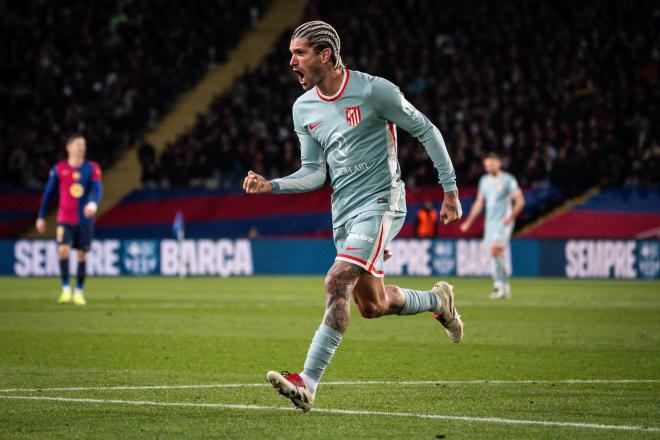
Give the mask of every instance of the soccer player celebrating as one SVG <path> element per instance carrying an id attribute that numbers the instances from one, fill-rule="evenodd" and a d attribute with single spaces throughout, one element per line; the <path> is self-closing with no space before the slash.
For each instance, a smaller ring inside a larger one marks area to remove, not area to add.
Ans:
<path id="1" fill-rule="evenodd" d="M 489 295 L 491 299 L 507 298 L 511 296 L 510 286 L 504 256 L 504 251 L 507 246 L 514 227 L 514 221 L 524 207 L 524 197 L 514 176 L 502 170 L 502 163 L 501 158 L 497 153 L 491 152 L 484 157 L 483 163 L 486 173 L 479 181 L 477 197 L 466 220 L 460 226 L 461 231 L 466 232 L 483 209 L 485 200 L 486 212 L 486 218 L 484 232 L 484 242 L 487 247 L 492 258 L 492 274 L 494 281 L 494 291 Z"/>
<path id="2" fill-rule="evenodd" d="M 400 178 L 400 168 L 397 157 L 397 125 L 421 140 L 434 164 L 446 195 L 439 214 L 445 224 L 457 221 L 462 215 L 455 178 L 455 173 L 440 131 L 405 98 L 396 86 L 384 79 L 345 68 L 340 55 L 340 39 L 334 28 L 323 21 L 310 21 L 294 30 L 290 43 L 290 64 L 305 92 L 293 105 L 293 119 L 301 150 L 301 168 L 290 176 L 269 181 L 250 170 L 244 181 L 246 193 L 287 193 L 313 191 L 324 184 L 328 166 L 333 189 L 332 212 L 336 258 L 325 279 L 327 302 L 323 319 L 311 342 L 302 374 L 290 374 L 268 371 L 267 378 L 271 385 L 302 411 L 309 411 L 314 403 L 317 385 L 336 350 L 348 325 L 351 292 L 362 317 L 374 318 L 392 314 L 405 315 L 432 312 L 454 342 L 462 342 L 463 324 L 454 304 L 453 286 L 441 281 L 428 291 L 419 291 L 383 284 L 383 264 L 385 248 L 401 229 L 405 219 L 406 205 L 404 184 Z"/>
<path id="3" fill-rule="evenodd" d="M 46 233 L 46 223 L 44 218 L 49 201 L 55 191 L 59 187 L 59 202 L 56 231 L 62 288 L 58 302 L 64 304 L 72 302 L 77 305 L 86 305 L 83 291 L 86 269 L 86 254 L 90 249 L 92 238 L 94 217 L 102 195 L 101 170 L 97 162 L 85 161 L 86 141 L 82 134 L 74 134 L 67 139 L 66 146 L 68 158 L 57 163 L 51 170 L 44 192 L 36 224 L 37 231 L 41 234 Z M 77 284 L 73 296 L 69 283 L 69 254 L 72 247 L 78 251 Z"/>

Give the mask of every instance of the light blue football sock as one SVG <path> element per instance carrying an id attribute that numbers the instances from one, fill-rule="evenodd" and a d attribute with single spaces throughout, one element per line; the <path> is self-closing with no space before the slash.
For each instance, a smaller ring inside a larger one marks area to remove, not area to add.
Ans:
<path id="1" fill-rule="evenodd" d="M 414 315 L 422 312 L 433 311 L 437 310 L 437 297 L 433 291 L 418 291 L 410 289 L 401 289 L 405 298 L 405 302 L 403 308 L 398 313 L 398 315 Z"/>
<path id="2" fill-rule="evenodd" d="M 493 257 L 494 279 L 496 288 L 502 288 L 508 281 L 508 277 L 504 257 L 503 255 L 498 255 L 500 256 Z"/>
<path id="3" fill-rule="evenodd" d="M 303 372 L 301 375 L 307 387 L 314 393 L 323 373 L 325 369 L 331 360 L 336 350 L 342 339 L 342 335 L 327 325 L 321 324 L 314 336 L 310 345 L 305 363 Z"/>

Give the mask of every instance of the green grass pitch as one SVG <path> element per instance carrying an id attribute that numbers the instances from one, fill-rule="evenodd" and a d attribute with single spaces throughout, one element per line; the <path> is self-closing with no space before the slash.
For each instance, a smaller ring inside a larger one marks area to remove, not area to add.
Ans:
<path id="1" fill-rule="evenodd" d="M 265 372 L 270 369 L 298 371 L 302 366 L 310 339 L 320 320 L 324 304 L 321 277 L 254 277 L 225 279 L 205 278 L 183 279 L 154 278 L 88 279 L 86 307 L 56 305 L 58 280 L 0 278 L 0 438 L 280 438 L 284 439 L 395 438 L 660 438 L 660 282 L 578 281 L 547 279 L 515 279 L 512 300 L 488 301 L 489 280 L 453 278 L 458 306 L 467 328 L 463 344 L 452 344 L 430 314 L 365 320 L 353 309 L 349 329 L 318 390 L 316 408 L 307 414 L 294 410 L 265 383 Z M 431 288 L 433 278 L 391 278 L 387 281 L 418 289 Z"/>

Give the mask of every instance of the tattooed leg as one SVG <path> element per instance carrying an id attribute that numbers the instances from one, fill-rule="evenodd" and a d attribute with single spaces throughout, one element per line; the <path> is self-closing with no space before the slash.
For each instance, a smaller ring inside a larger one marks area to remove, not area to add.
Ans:
<path id="1" fill-rule="evenodd" d="M 325 369 L 334 355 L 348 324 L 350 309 L 350 294 L 358 280 L 365 271 L 361 268 L 349 263 L 341 261 L 336 261 L 329 271 L 325 279 L 325 285 L 327 297 L 326 311 L 322 323 L 317 330 L 308 351 L 303 371 L 301 375 L 307 388 L 313 393 Z"/>
<path id="2" fill-rule="evenodd" d="M 350 294 L 365 270 L 353 264 L 342 261 L 336 261 L 329 271 L 325 279 L 325 285 L 327 300 L 325 315 L 322 322 L 342 335 L 346 329 L 348 324 L 350 309 Z"/>

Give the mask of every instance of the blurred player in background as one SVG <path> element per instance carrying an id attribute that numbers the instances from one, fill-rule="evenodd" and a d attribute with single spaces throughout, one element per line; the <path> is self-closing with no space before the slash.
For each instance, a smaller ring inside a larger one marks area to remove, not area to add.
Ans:
<path id="1" fill-rule="evenodd" d="M 486 173 L 479 181 L 477 197 L 466 220 L 460 226 L 461 231 L 466 232 L 483 209 L 485 201 L 486 215 L 484 230 L 484 242 L 492 258 L 494 286 L 490 298 L 494 299 L 507 298 L 511 296 L 511 290 L 504 256 L 504 252 L 508 245 L 514 226 L 516 217 L 521 213 L 525 203 L 523 195 L 514 176 L 502 170 L 502 159 L 497 153 L 491 152 L 484 157 L 483 163 Z"/>
<path id="2" fill-rule="evenodd" d="M 83 293 L 86 269 L 86 254 L 90 249 L 93 236 L 93 222 L 102 195 L 101 170 L 97 162 L 85 161 L 86 141 L 82 134 L 74 134 L 67 139 L 66 146 L 68 158 L 59 162 L 52 168 L 45 188 L 36 223 L 36 229 L 41 235 L 46 232 L 45 214 L 52 195 L 57 191 L 59 198 L 56 232 L 62 290 L 57 302 L 64 304 L 72 302 L 77 305 L 86 305 Z M 71 247 L 78 251 L 77 283 L 73 295 L 69 282 L 69 256 Z"/>
<path id="3" fill-rule="evenodd" d="M 296 406 L 306 412 L 314 405 L 316 386 L 335 352 L 348 325 L 351 292 L 362 316 L 372 318 L 393 314 L 404 315 L 432 312 L 454 342 L 461 342 L 463 335 L 463 324 L 455 308 L 453 289 L 448 283 L 440 281 L 427 291 L 420 291 L 383 284 L 384 249 L 402 227 L 406 214 L 405 188 L 401 179 L 397 153 L 396 124 L 420 140 L 436 167 L 445 195 L 440 215 L 446 225 L 461 218 L 461 210 L 453 167 L 440 131 L 407 100 L 395 85 L 385 79 L 347 69 L 341 60 L 339 36 L 333 27 L 321 21 L 311 21 L 300 26 L 294 31 L 289 48 L 291 55 L 290 64 L 305 92 L 293 105 L 293 119 L 301 150 L 301 169 L 289 176 L 269 181 L 251 170 L 243 182 L 247 193 L 288 193 L 312 191 L 324 185 L 328 166 L 333 189 L 332 202 L 333 228 L 337 256 L 325 279 L 327 301 L 324 319 L 314 336 L 301 375 L 268 371 L 267 380 Z"/>

